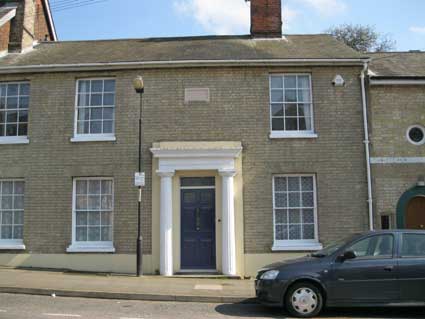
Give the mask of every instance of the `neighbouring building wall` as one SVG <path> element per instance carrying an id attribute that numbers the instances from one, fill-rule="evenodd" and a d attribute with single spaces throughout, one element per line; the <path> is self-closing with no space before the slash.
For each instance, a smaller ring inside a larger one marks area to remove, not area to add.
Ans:
<path id="1" fill-rule="evenodd" d="M 0 52 L 5 51 L 8 49 L 9 39 L 10 25 L 10 21 L 0 27 Z"/>
<path id="2" fill-rule="evenodd" d="M 418 179 L 425 175 L 425 163 L 419 161 L 425 157 L 425 145 L 414 145 L 407 140 L 407 129 L 413 125 L 425 126 L 425 86 L 372 86 L 370 90 L 369 103 L 370 107 L 371 139 L 371 151 L 372 163 L 378 161 L 372 165 L 372 170 L 376 220 L 376 226 L 380 228 L 380 215 L 391 215 L 392 227 L 397 228 L 396 217 L 397 205 L 402 195 L 417 185 Z"/>
<path id="3" fill-rule="evenodd" d="M 78 265 L 79 269 L 93 269 L 88 257 L 84 265 L 82 255 L 65 254 L 71 241 L 72 177 L 102 176 L 114 178 L 115 188 L 114 231 L 115 254 L 101 255 L 111 264 L 103 268 L 128 270 L 133 268 L 120 264 L 119 256 L 134 256 L 137 236 L 137 190 L 133 185 L 133 176 L 137 166 L 139 96 L 134 92 L 132 81 L 136 75 L 143 75 L 145 83 L 144 106 L 144 139 L 143 158 L 146 175 L 146 185 L 143 192 L 142 218 L 145 260 L 151 272 L 158 268 L 155 261 L 159 256 L 152 256 L 152 242 L 159 239 L 152 237 L 152 158 L 149 149 L 155 143 L 163 141 L 242 141 L 243 198 L 245 274 L 251 274 L 269 261 L 299 256 L 300 253 L 272 252 L 273 232 L 272 175 L 277 174 L 316 174 L 317 184 L 319 240 L 324 245 L 349 234 L 367 229 L 367 191 L 363 137 L 362 111 L 359 75 L 362 68 L 350 67 L 271 68 L 260 67 L 256 68 L 203 68 L 104 72 L 35 74 L 23 76 L 3 76 L 2 80 L 31 80 L 31 92 L 29 130 L 30 145 L 3 145 L 0 160 L 0 178 L 26 178 L 24 241 L 29 255 L 53 254 L 60 257 L 63 264 Z M 269 78 L 270 73 L 308 73 L 312 74 L 314 123 L 318 137 L 307 139 L 270 139 Z M 70 143 L 74 128 L 75 82 L 78 78 L 112 76 L 116 78 L 116 142 Z M 210 88 L 210 102 L 184 103 L 184 88 Z M 331 83 L 336 74 L 342 74 L 347 86 L 336 88 Z"/>
<path id="4" fill-rule="evenodd" d="M 43 6 L 43 0 L 37 0 L 36 3 L 36 11 L 35 28 L 34 33 L 35 31 L 35 39 L 38 41 L 44 41 L 46 38 L 46 34 L 47 36 L 47 40 L 53 40 L 51 33 L 49 30 L 48 25 L 48 19 L 45 14 L 45 12 Z"/>

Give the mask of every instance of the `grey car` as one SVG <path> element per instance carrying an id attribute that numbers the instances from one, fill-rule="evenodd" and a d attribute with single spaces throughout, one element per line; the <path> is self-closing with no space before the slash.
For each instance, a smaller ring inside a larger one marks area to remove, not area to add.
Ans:
<path id="1" fill-rule="evenodd" d="M 300 259 L 290 260 L 266 266 L 258 272 L 255 283 L 256 295 L 260 302 L 267 305 L 285 307 L 289 313 L 297 317 L 304 318 L 314 317 L 319 314 L 324 307 L 342 307 L 409 306 L 425 306 L 425 231 L 405 230 L 393 230 L 389 231 L 379 231 L 353 235 L 322 250 Z"/>

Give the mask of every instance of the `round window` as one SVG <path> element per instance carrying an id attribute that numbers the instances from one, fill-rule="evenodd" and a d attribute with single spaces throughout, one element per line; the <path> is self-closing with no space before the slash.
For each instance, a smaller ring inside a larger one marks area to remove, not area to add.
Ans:
<path id="1" fill-rule="evenodd" d="M 415 125 L 410 127 L 409 128 L 407 131 L 407 137 L 409 141 L 410 142 L 415 145 L 421 145 L 425 143 L 425 128 L 419 125 Z"/>

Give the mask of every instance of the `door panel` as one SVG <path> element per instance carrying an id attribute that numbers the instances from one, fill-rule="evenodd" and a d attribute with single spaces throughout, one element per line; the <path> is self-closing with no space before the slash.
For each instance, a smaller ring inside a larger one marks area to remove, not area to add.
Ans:
<path id="1" fill-rule="evenodd" d="M 399 278 L 401 293 L 401 300 L 404 302 L 425 302 L 425 234 L 417 234 L 411 233 L 409 234 L 403 234 L 402 239 L 401 250 L 399 262 Z"/>
<path id="2" fill-rule="evenodd" d="M 417 197 L 412 199 L 409 203 L 407 208 L 405 224 L 407 229 L 425 229 L 425 197 Z"/>
<path id="3" fill-rule="evenodd" d="M 362 239 L 353 244 L 347 251 L 352 251 L 356 254 L 357 258 L 343 261 L 336 261 L 332 267 L 329 285 L 329 297 L 332 301 L 352 303 L 378 303 L 393 302 L 399 300 L 399 287 L 397 279 L 397 259 L 393 258 L 395 242 L 393 235 L 380 235 L 370 236 Z"/>
<path id="4" fill-rule="evenodd" d="M 182 201 L 181 208 L 181 269 L 216 269 L 215 222 L 215 189 L 182 189 L 181 194 Z"/>

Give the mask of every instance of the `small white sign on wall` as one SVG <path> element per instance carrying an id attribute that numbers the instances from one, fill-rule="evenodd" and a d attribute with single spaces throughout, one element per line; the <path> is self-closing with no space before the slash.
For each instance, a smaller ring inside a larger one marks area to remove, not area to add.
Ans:
<path id="1" fill-rule="evenodd" d="M 186 104 L 192 102 L 210 102 L 210 93 L 209 88 L 186 88 L 185 91 L 185 102 Z"/>
<path id="2" fill-rule="evenodd" d="M 136 187 L 141 187 L 145 186 L 145 173 L 143 172 L 136 172 L 135 175 L 135 180 L 134 182 Z"/>

